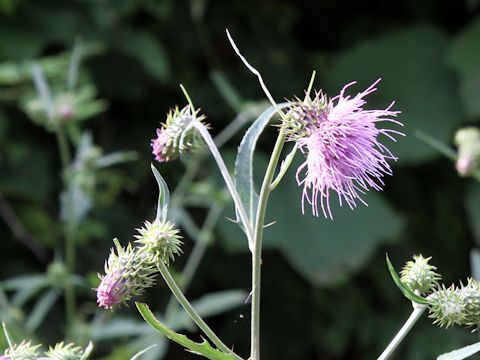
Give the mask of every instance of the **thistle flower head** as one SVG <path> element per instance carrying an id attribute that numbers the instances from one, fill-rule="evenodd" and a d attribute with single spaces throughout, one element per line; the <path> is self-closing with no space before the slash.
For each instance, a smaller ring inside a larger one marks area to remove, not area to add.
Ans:
<path id="1" fill-rule="evenodd" d="M 206 117 L 199 114 L 200 109 L 194 110 L 188 105 L 181 110 L 177 107 L 171 110 L 167 115 L 166 121 L 161 127 L 157 129 L 157 137 L 151 140 L 152 152 L 158 162 L 167 162 L 175 159 L 184 152 L 189 152 L 200 146 L 203 142 L 196 130 L 192 125 L 192 121 L 203 121 Z"/>
<path id="2" fill-rule="evenodd" d="M 458 148 L 458 154 L 456 164 L 457 173 L 462 176 L 468 176 L 477 168 L 480 158 L 480 130 L 477 128 L 471 127 L 467 127 L 457 131 L 455 135 L 454 141 Z"/>
<path id="3" fill-rule="evenodd" d="M 420 292 L 422 295 L 428 292 L 438 285 L 438 281 L 442 278 L 436 271 L 436 267 L 429 264 L 431 257 L 425 258 L 421 255 L 414 255 L 412 260 L 407 262 L 401 272 L 401 282 L 407 286 L 411 290 Z"/>
<path id="4" fill-rule="evenodd" d="M 168 264 L 170 260 L 174 260 L 175 256 L 181 253 L 181 247 L 182 243 L 181 238 L 178 234 L 179 230 L 175 228 L 174 224 L 168 221 L 155 220 L 154 222 L 145 221 L 144 227 L 137 229 L 139 234 L 135 236 L 137 240 L 135 241 L 139 246 L 139 251 L 144 252 L 158 258 Z"/>
<path id="5" fill-rule="evenodd" d="M 430 314 L 429 317 L 435 319 L 433 324 L 437 324 L 441 327 L 445 326 L 447 328 L 453 325 L 465 325 L 466 319 L 465 313 L 466 303 L 461 293 L 452 285 L 448 288 L 442 285 L 428 297 L 429 301 L 429 310 Z"/>
<path id="6" fill-rule="evenodd" d="M 377 123 L 390 122 L 403 125 L 394 119 L 400 111 L 392 111 L 393 102 L 385 110 L 364 110 L 364 97 L 374 92 L 379 79 L 364 91 L 351 98 L 345 92 L 354 82 L 347 84 L 337 96 L 327 101 L 325 96 L 317 92 L 312 100 L 308 95 L 303 102 L 292 102 L 288 113 L 289 115 L 282 126 L 282 130 L 286 132 L 289 139 L 297 141 L 300 150 L 306 157 L 305 162 L 298 168 L 296 176 L 298 184 L 303 185 L 302 208 L 304 212 L 305 201 L 309 203 L 315 216 L 319 215 L 318 197 L 324 217 L 333 218 L 330 206 L 330 190 L 337 192 L 340 205 L 344 202 L 352 209 L 356 207 L 356 201 L 365 202 L 360 196 L 371 188 L 379 191 L 384 187 L 383 176 L 393 174 L 387 160 L 396 160 L 396 157 L 378 140 L 379 134 L 396 141 L 392 134 L 404 135 L 394 130 L 378 128 Z"/>
<path id="7" fill-rule="evenodd" d="M 22 341 L 19 345 L 14 345 L 6 350 L 4 354 L 0 359 L 11 360 L 36 360 L 38 357 L 38 349 L 41 345 L 34 345 L 36 346 L 31 345 L 31 342 Z"/>
<path id="8" fill-rule="evenodd" d="M 140 251 L 129 244 L 124 250 L 115 238 L 116 251 L 112 249 L 109 257 L 105 264 L 105 275 L 100 276 L 101 282 L 97 289 L 97 302 L 100 307 L 111 308 L 122 303 L 126 304 L 129 299 L 135 296 L 142 294 L 147 288 L 152 287 L 155 283 L 155 276 L 157 272 L 156 259 L 151 255 L 145 252 Z"/>
<path id="9" fill-rule="evenodd" d="M 83 350 L 79 347 L 72 343 L 67 344 L 61 343 L 56 344 L 54 348 L 50 347 L 48 351 L 44 354 L 54 360 L 81 360 L 83 354 Z"/>

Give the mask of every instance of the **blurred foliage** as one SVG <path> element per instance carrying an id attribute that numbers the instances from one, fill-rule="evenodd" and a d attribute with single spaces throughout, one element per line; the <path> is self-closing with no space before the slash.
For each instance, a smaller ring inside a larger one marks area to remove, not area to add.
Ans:
<path id="1" fill-rule="evenodd" d="M 350 93 L 360 92 L 381 76 L 382 82 L 367 106 L 386 107 L 395 99 L 407 136 L 392 147 L 400 159 L 382 194 L 368 194 L 369 207 L 335 209 L 333 222 L 301 214 L 301 190 L 295 185 L 294 170 L 288 173 L 283 184 L 272 194 L 266 221 L 277 221 L 264 231 L 266 249 L 263 260 L 262 329 L 264 359 L 375 359 L 407 316 L 410 307 L 391 280 L 383 258 L 387 250 L 396 268 L 415 252 L 433 256 L 433 262 L 445 275 L 445 283 L 469 276 L 469 251 L 480 244 L 479 186 L 470 180 L 457 178 L 453 164 L 413 134 L 418 128 L 447 144 L 461 124 L 479 125 L 480 116 L 480 14 L 478 1 L 461 2 L 408 0 L 394 3 L 379 0 L 339 2 L 283 1 L 216 2 L 205 0 L 68 0 L 0 0 L 0 260 L 0 316 L 16 339 L 28 338 L 49 345 L 68 337 L 81 345 L 95 341 L 94 358 L 123 360 L 155 343 L 159 343 L 139 358 L 183 359 L 187 356 L 178 345 L 169 346 L 130 308 L 113 313 L 97 310 L 93 290 L 114 236 L 126 242 L 145 219 L 153 219 L 158 189 L 150 173 L 150 140 L 170 107 L 185 103 L 177 84 L 183 82 L 217 134 L 238 115 L 240 126 L 263 111 L 263 96 L 256 81 L 235 56 L 225 37 L 227 26 L 244 53 L 261 72 L 277 101 L 302 95 L 313 69 L 319 74 L 315 85 L 333 96 L 348 82 L 357 80 Z M 185 254 L 173 267 L 180 273 L 211 204 L 225 208 L 209 238 L 206 253 L 186 295 L 198 300 L 214 329 L 227 344 L 234 344 L 238 354 L 249 352 L 249 308 L 245 293 L 226 289 L 250 289 L 250 267 L 246 241 L 237 226 L 223 217 L 235 218 L 216 168 L 208 157 L 201 155 L 158 167 L 173 192 L 178 184 L 178 195 L 172 195 L 173 213 L 186 238 Z M 457 329 L 439 330 L 423 318 L 398 351 L 396 359 L 431 359 L 442 353 L 476 342 L 479 336 Z M 68 208 L 73 200 L 76 220 L 77 274 L 69 279 L 64 273 L 62 206 Z M 63 121 L 73 158 L 69 187 L 65 190 L 52 119 Z M 73 330 L 66 327 L 60 289 L 66 280 L 78 285 L 78 320 Z M 254 172 L 258 186 L 276 131 L 271 128 L 260 138 Z M 160 284 L 142 299 L 161 315 L 170 297 L 165 286 Z M 40 68 L 50 93 L 51 107 L 39 98 L 31 76 L 34 63 Z M 241 132 L 237 133 L 222 149 L 232 170 Z M 163 320 L 176 331 L 197 331 L 177 312 L 174 318 Z M 181 189 L 181 179 L 185 170 L 194 168 L 194 185 Z M 188 337 L 201 341 L 196 332 Z"/>

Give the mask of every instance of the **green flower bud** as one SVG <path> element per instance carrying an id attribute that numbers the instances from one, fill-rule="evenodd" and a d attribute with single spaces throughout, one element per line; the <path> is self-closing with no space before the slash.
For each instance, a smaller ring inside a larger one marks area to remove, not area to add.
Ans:
<path id="1" fill-rule="evenodd" d="M 282 119 L 281 130 L 286 134 L 289 141 L 295 141 L 301 138 L 308 137 L 318 124 L 326 119 L 327 113 L 327 98 L 321 91 L 316 93 L 313 99 L 308 95 L 303 102 L 298 98 L 291 102 L 291 103 L 284 119 Z"/>
<path id="2" fill-rule="evenodd" d="M 413 260 L 407 262 L 401 272 L 401 282 L 414 292 L 417 291 L 422 294 L 427 293 L 436 286 L 438 286 L 438 282 L 442 277 L 434 271 L 438 269 L 428 263 L 431 257 L 425 258 L 421 255 L 414 255 Z"/>
<path id="3" fill-rule="evenodd" d="M 458 148 L 458 152 L 456 164 L 457 173 L 462 176 L 468 176 L 477 168 L 480 158 L 480 130 L 473 127 L 467 127 L 457 131 L 455 135 L 454 141 Z"/>
<path id="4" fill-rule="evenodd" d="M 54 360 L 81 360 L 83 354 L 83 350 L 79 347 L 76 346 L 72 343 L 66 344 L 66 346 L 63 342 L 59 342 L 61 343 L 56 344 L 54 348 L 50 347 L 48 351 L 44 354 Z"/>
<path id="5" fill-rule="evenodd" d="M 157 138 L 151 140 L 152 152 L 158 162 L 167 162 L 175 159 L 184 152 L 190 152 L 203 145 L 203 140 L 195 128 L 191 125 L 193 121 L 203 121 L 205 118 L 204 114 L 199 116 L 199 109 L 193 111 L 189 104 L 179 111 L 178 107 L 168 112 L 166 121 L 157 131 Z"/>
<path id="6" fill-rule="evenodd" d="M 466 286 L 462 286 L 459 291 L 465 303 L 465 318 L 464 325 L 469 327 L 473 327 L 476 331 L 480 326 L 480 286 L 479 282 L 471 278 L 469 278 Z"/>
<path id="7" fill-rule="evenodd" d="M 34 345 L 36 346 L 31 345 L 31 342 L 22 341 L 19 345 L 14 345 L 6 350 L 3 356 L 0 357 L 0 360 L 36 360 L 38 357 L 38 348 L 42 345 Z"/>
<path id="8" fill-rule="evenodd" d="M 130 244 L 124 249 L 120 246 L 117 239 L 113 239 L 117 250 L 112 249 L 109 257 L 105 264 L 105 276 L 100 276 L 101 282 L 97 289 L 97 302 L 100 307 L 111 308 L 118 304 L 125 303 L 130 299 L 143 293 L 147 288 L 151 287 L 155 284 L 155 280 L 158 270 L 156 264 L 158 259 L 147 252 L 141 251 Z"/>
<path id="9" fill-rule="evenodd" d="M 139 252 L 145 252 L 160 259 L 162 261 L 168 264 L 170 260 L 174 260 L 175 256 L 182 252 L 180 247 L 182 244 L 181 238 L 178 234 L 179 230 L 175 228 L 174 224 L 168 221 L 163 221 L 157 220 L 153 222 L 145 221 L 144 227 L 137 229 L 140 234 L 135 236 L 139 248 Z"/>
<path id="10" fill-rule="evenodd" d="M 441 327 L 445 326 L 447 328 L 453 325 L 465 325 L 466 321 L 466 317 L 465 313 L 467 304 L 466 304 L 465 300 L 460 291 L 452 285 L 447 289 L 443 284 L 440 288 L 428 296 L 429 302 L 429 310 L 430 314 L 429 317 L 435 319 L 433 324 L 437 324 Z"/>

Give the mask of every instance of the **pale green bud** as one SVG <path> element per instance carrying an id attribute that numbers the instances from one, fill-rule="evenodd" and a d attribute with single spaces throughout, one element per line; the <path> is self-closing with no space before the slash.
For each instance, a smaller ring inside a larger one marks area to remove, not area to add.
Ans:
<path id="1" fill-rule="evenodd" d="M 168 264 L 170 260 L 174 260 L 175 256 L 182 252 L 180 247 L 182 244 L 181 238 L 178 234 L 179 230 L 175 228 L 174 224 L 168 221 L 155 220 L 154 222 L 145 221 L 144 227 L 137 229 L 139 235 L 134 236 L 140 252 L 145 252 L 158 258 L 162 261 Z"/>
<path id="2" fill-rule="evenodd" d="M 34 345 L 36 346 L 31 345 L 31 342 L 22 341 L 19 345 L 14 345 L 6 350 L 3 356 L 0 357 L 1 360 L 36 360 L 38 357 L 38 350 L 41 345 Z"/>
<path id="3" fill-rule="evenodd" d="M 464 298 L 460 292 L 452 284 L 448 289 L 443 285 L 439 289 L 435 291 L 428 297 L 429 301 L 429 310 L 430 314 L 429 317 L 435 319 L 433 324 L 437 324 L 441 327 L 445 326 L 447 328 L 453 325 L 465 325 L 466 321 L 466 303 Z"/>
<path id="4" fill-rule="evenodd" d="M 438 285 L 438 281 L 442 278 L 436 271 L 438 269 L 434 266 L 429 264 L 431 257 L 425 258 L 421 255 L 414 255 L 412 260 L 407 262 L 401 272 L 401 282 L 411 290 L 411 291 L 423 294 L 427 293 Z"/>
<path id="5" fill-rule="evenodd" d="M 74 345 L 73 343 L 65 344 L 63 342 L 57 343 L 54 348 L 50 347 L 48 351 L 44 354 L 51 359 L 56 360 L 81 360 L 84 352 L 81 348 Z"/>

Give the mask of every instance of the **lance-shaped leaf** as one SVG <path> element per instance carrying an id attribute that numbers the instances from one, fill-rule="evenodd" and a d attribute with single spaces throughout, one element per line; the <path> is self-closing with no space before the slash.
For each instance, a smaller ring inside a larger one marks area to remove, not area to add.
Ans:
<path id="1" fill-rule="evenodd" d="M 255 220 L 258 201 L 258 195 L 255 191 L 253 177 L 253 156 L 257 142 L 261 134 L 267 125 L 278 110 L 286 107 L 289 103 L 282 103 L 276 108 L 272 106 L 265 110 L 254 122 L 246 132 L 240 144 L 235 164 L 235 182 L 240 198 L 249 218 L 251 223 L 253 224 Z M 237 214 L 237 222 L 239 218 Z"/>
<path id="2" fill-rule="evenodd" d="M 400 290 L 406 298 L 407 298 L 411 301 L 420 304 L 427 305 L 429 304 L 428 300 L 424 298 L 417 295 L 405 286 L 401 281 L 399 277 L 389 259 L 388 255 L 386 255 L 386 260 L 388 268 L 393 279 L 395 283 Z"/>
<path id="3" fill-rule="evenodd" d="M 144 319 L 148 324 L 171 340 L 183 346 L 191 352 L 202 356 L 212 360 L 236 360 L 236 357 L 232 354 L 226 354 L 214 348 L 205 340 L 200 344 L 189 339 L 184 335 L 175 332 L 156 319 L 154 315 L 146 304 L 136 302 L 137 308 Z"/>
<path id="4" fill-rule="evenodd" d="M 159 194 L 157 207 L 157 211 L 156 220 L 160 220 L 165 221 L 167 216 L 169 201 L 170 203 L 170 196 L 168 187 L 165 181 L 156 168 L 151 163 L 151 168 L 157 182 L 159 189 Z"/>
<path id="5" fill-rule="evenodd" d="M 462 360 L 475 354 L 479 352 L 480 350 L 480 342 L 477 342 L 477 343 L 458 349 L 448 353 L 443 354 L 438 357 L 437 356 L 437 360 Z"/>

